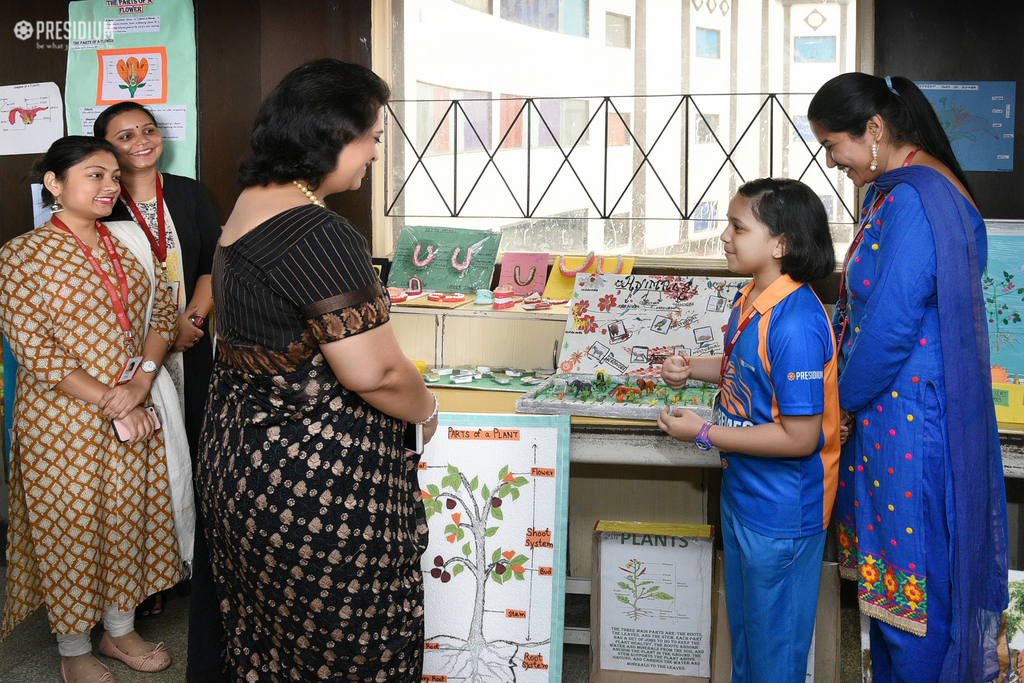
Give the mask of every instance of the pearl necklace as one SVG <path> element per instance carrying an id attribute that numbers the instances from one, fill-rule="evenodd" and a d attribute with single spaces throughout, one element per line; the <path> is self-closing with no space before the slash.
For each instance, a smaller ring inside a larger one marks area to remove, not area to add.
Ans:
<path id="1" fill-rule="evenodd" d="M 311 203 L 325 209 L 327 208 L 323 202 L 316 197 L 314 193 L 298 180 L 293 180 L 292 182 L 307 198 Z"/>

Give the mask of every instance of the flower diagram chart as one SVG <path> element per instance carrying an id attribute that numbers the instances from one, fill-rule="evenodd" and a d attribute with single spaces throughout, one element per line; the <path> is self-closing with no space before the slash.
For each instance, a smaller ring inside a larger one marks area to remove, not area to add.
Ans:
<path id="1" fill-rule="evenodd" d="M 10 86 L 0 86 L 0 154 L 24 154 L 45 152 L 52 142 L 63 135 L 63 107 L 58 86 L 53 83 L 35 83 Z"/>
<path id="2" fill-rule="evenodd" d="M 422 560 L 425 588 L 425 648 L 423 680 L 433 683 L 540 683 L 560 680 L 564 604 L 569 422 L 568 416 L 441 414 L 436 434 L 426 447 L 419 466 L 419 479 L 429 531 L 429 546 Z"/>

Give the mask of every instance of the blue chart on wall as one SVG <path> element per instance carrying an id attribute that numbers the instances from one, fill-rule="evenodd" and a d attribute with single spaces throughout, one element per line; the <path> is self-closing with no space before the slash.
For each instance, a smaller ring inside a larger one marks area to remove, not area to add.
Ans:
<path id="1" fill-rule="evenodd" d="M 1015 82 L 980 81 L 976 82 L 923 82 L 917 84 L 932 105 L 950 141 L 958 161 L 964 171 L 1012 171 L 1015 105 Z"/>
<path id="2" fill-rule="evenodd" d="M 1005 383 L 1018 383 L 1024 372 L 1024 223 L 1017 221 L 990 221 L 987 226 L 988 240 L 988 263 L 982 281 L 989 331 L 989 339 L 994 381 Z"/>

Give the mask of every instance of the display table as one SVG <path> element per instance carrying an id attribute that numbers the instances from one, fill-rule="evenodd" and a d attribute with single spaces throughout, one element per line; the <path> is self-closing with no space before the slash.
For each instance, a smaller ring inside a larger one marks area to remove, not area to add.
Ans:
<path id="1" fill-rule="evenodd" d="M 572 416 L 571 421 L 570 463 L 587 463 L 646 465 L 677 467 L 721 468 L 720 459 L 716 450 L 702 451 L 693 444 L 676 441 L 660 431 L 654 422 L 646 421 Z M 522 394 L 515 392 L 497 392 L 445 387 L 433 387 L 439 398 L 440 410 L 448 412 L 499 413 L 516 413 L 515 402 Z M 1024 479 L 1024 429 L 1016 425 L 1000 424 L 1000 432 L 1003 454 L 1004 476 Z"/>

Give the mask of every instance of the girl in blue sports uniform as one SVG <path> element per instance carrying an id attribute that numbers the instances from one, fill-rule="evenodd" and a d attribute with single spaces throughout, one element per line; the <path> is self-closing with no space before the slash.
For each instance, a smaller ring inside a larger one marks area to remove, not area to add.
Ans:
<path id="1" fill-rule="evenodd" d="M 727 330 L 724 354 L 707 357 L 672 356 L 663 363 L 662 376 L 668 387 L 681 388 L 689 378 L 719 384 L 712 424 L 690 411 L 667 407 L 658 420 L 659 427 L 674 438 L 721 450 L 723 473 L 721 510 L 725 563 L 726 600 L 732 644 L 733 683 L 794 683 L 804 680 L 814 625 L 824 543 L 837 487 L 840 431 L 836 347 L 828 315 L 808 284 L 831 275 L 836 263 L 825 210 L 816 193 L 796 180 L 764 178 L 743 184 L 730 202 L 727 228 L 721 237 L 729 269 L 754 278 L 737 295 Z"/>

